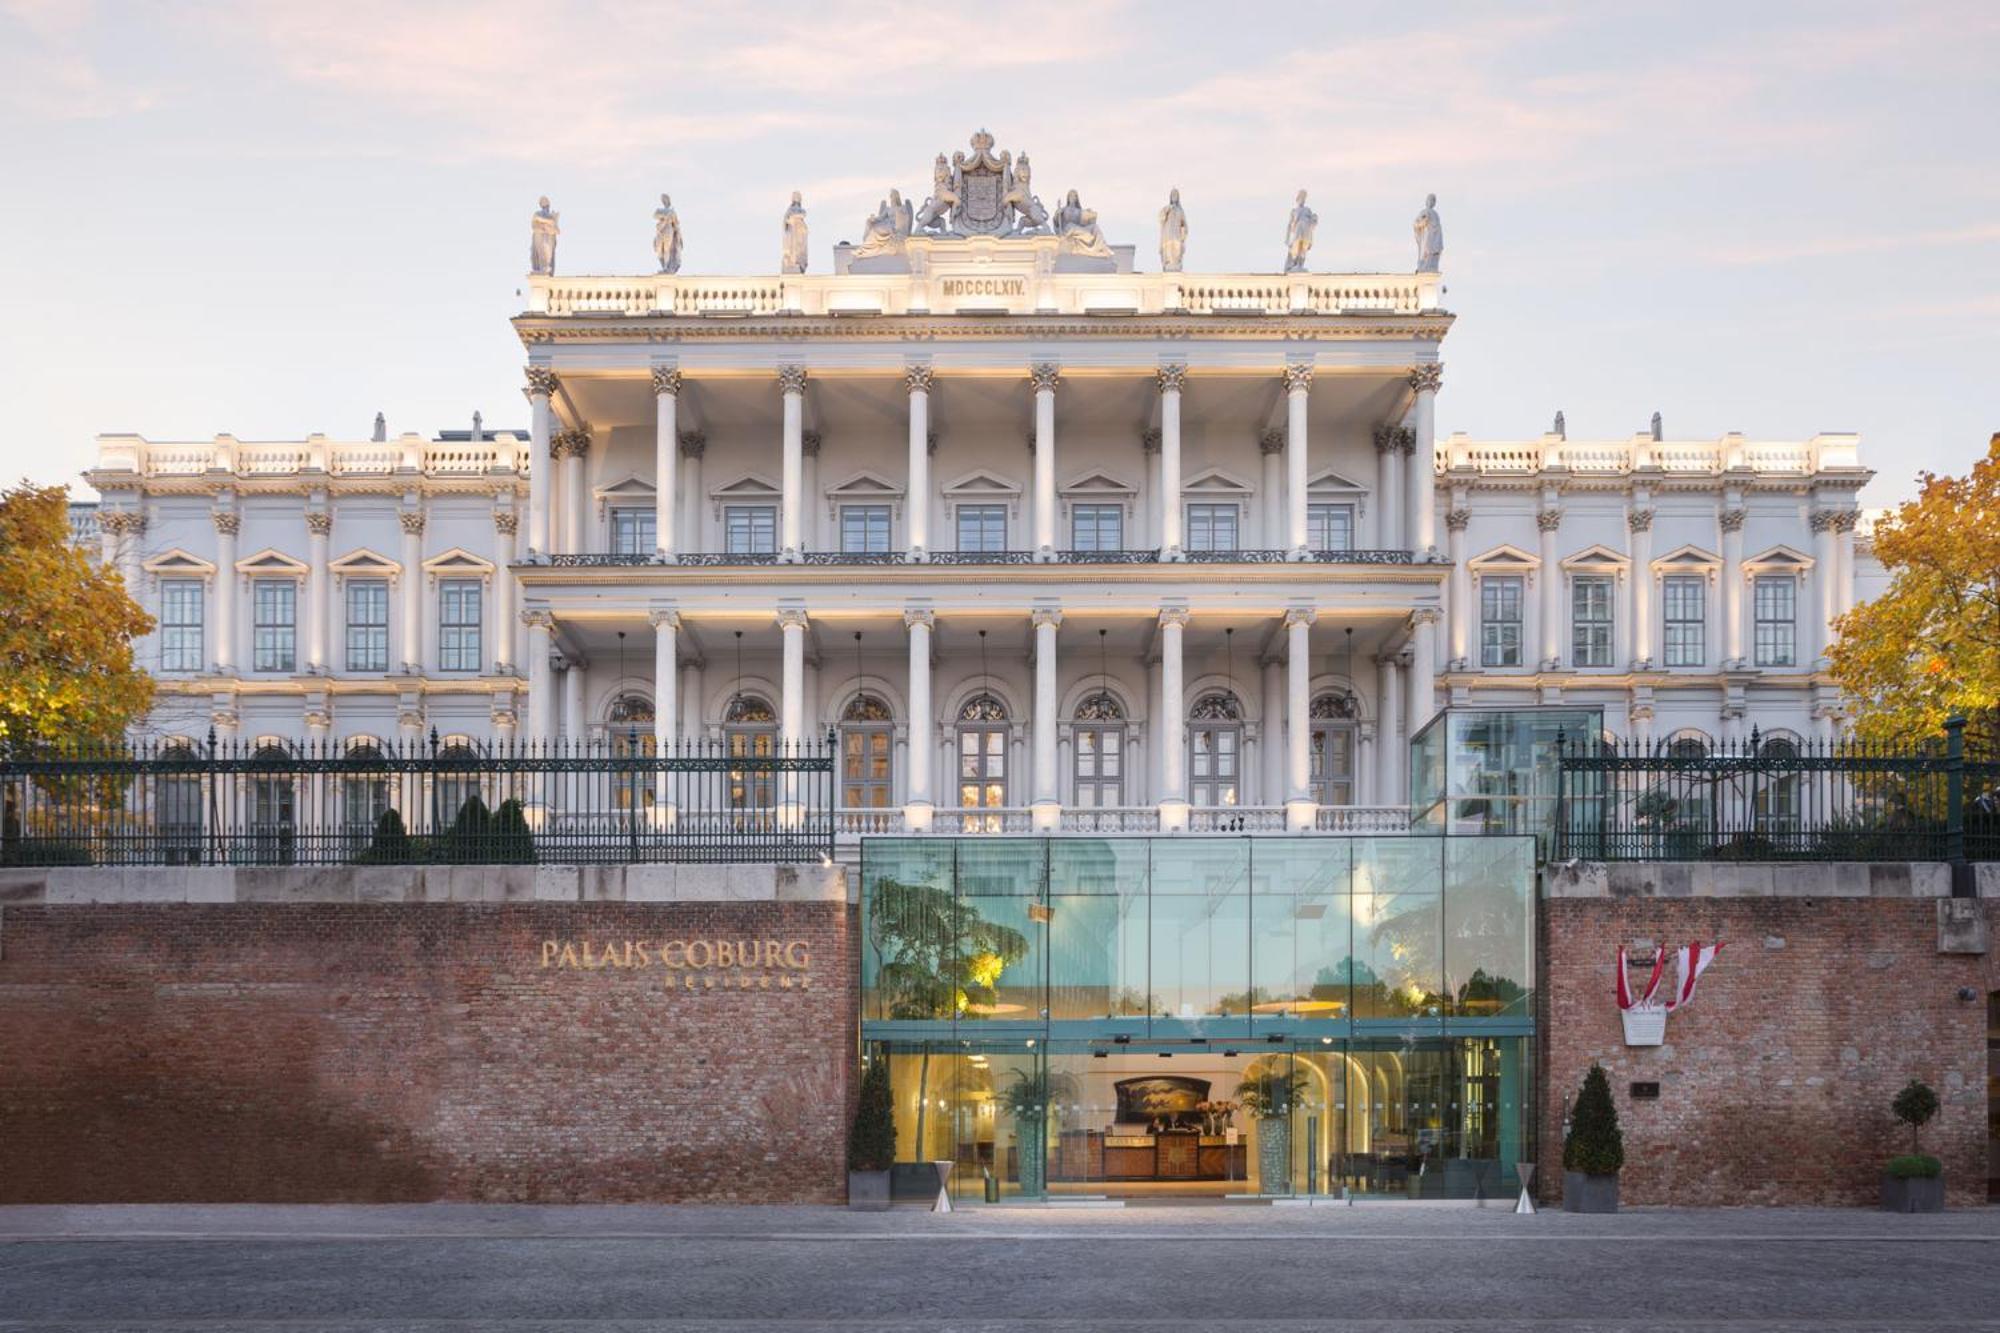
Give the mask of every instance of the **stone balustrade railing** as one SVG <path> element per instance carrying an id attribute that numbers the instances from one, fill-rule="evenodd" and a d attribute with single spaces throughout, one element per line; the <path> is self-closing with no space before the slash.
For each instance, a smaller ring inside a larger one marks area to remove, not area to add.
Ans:
<path id="1" fill-rule="evenodd" d="M 1802 442 L 1758 442 L 1733 433 L 1708 442 L 1657 440 L 1645 433 L 1622 441 L 1572 441 L 1552 433 L 1530 441 L 1479 441 L 1457 433 L 1440 443 L 1435 453 L 1439 474 L 1471 472 L 1481 475 L 1523 475 L 1551 471 L 1585 475 L 1619 475 L 1648 470 L 1670 475 L 1720 476 L 1734 471 L 1762 475 L 1809 475 L 1830 471 L 1860 471 L 1857 436 L 1850 434 L 1820 434 Z"/>
<path id="2" fill-rule="evenodd" d="M 960 273 L 795 275 L 776 277 L 688 276 L 536 276 L 529 279 L 529 315 L 652 317 L 951 313 L 962 308 L 1013 313 L 1349 315 L 1354 314 L 1415 315 L 1439 311 L 1440 287 L 1437 274 L 1188 275 L 1173 273 L 1064 274 L 1009 283 L 968 283 Z"/>
<path id="3" fill-rule="evenodd" d="M 244 478 L 289 476 L 317 471 L 336 477 L 414 471 L 430 476 L 476 475 L 496 471 L 527 474 L 531 459 L 527 439 L 500 432 L 491 438 L 477 441 L 435 441 L 410 433 L 393 440 L 336 441 L 316 436 L 301 442 L 246 442 L 222 435 L 210 441 L 157 443 L 132 437 L 101 437 L 97 469 L 106 472 L 132 472 L 148 478 L 168 478 L 221 472 Z"/>

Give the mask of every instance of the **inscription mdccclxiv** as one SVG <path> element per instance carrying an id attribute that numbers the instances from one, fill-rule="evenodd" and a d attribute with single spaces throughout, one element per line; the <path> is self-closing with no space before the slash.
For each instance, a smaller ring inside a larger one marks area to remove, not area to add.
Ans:
<path id="1" fill-rule="evenodd" d="M 540 969 L 563 971 L 633 971 L 660 968 L 667 988 L 686 990 L 810 990 L 811 949 L 805 939 L 592 940 L 544 939 L 540 946 Z"/>

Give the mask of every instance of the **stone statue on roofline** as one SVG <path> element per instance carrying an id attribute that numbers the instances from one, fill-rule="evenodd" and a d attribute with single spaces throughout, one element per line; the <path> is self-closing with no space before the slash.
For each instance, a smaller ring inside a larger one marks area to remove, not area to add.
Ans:
<path id="1" fill-rule="evenodd" d="M 531 217 L 531 275 L 553 275 L 559 226 L 559 214 L 552 210 L 549 197 L 541 196 L 536 214 Z"/>
<path id="2" fill-rule="evenodd" d="M 914 228 L 937 234 L 948 232 L 951 211 L 958 206 L 959 198 L 952 169 L 945 155 L 941 152 L 935 158 L 933 191 L 914 218 Z"/>
<path id="3" fill-rule="evenodd" d="M 783 232 L 780 270 L 782 274 L 802 274 L 806 271 L 808 259 L 808 228 L 800 192 L 794 191 L 782 223 Z"/>
<path id="4" fill-rule="evenodd" d="M 1443 242 L 1441 222 L 1435 207 L 1437 196 L 1428 194 L 1423 208 L 1415 220 L 1413 226 L 1418 252 L 1416 273 L 1439 272 Z"/>
<path id="5" fill-rule="evenodd" d="M 1551 433 L 1557 437 L 1566 440 L 1566 425 L 1565 414 L 1558 409 L 1553 420 Z"/>
<path id="6" fill-rule="evenodd" d="M 1096 212 L 1081 206 L 1077 190 L 1071 189 L 1056 215 L 1055 228 L 1061 240 L 1063 253 L 1097 257 L 1110 257 L 1112 252 L 1103 237 Z"/>
<path id="7" fill-rule="evenodd" d="M 659 266 L 659 272 L 663 274 L 676 274 L 681 268 L 683 240 L 681 225 L 668 193 L 661 193 L 661 207 L 654 212 L 655 228 L 654 247 Z"/>
<path id="8" fill-rule="evenodd" d="M 1032 173 L 1028 154 L 1024 152 L 1005 169 L 1004 176 L 1005 186 L 1001 202 L 1003 210 L 1011 209 L 1015 217 L 1015 230 L 1018 235 L 1039 231 L 1048 226 L 1049 219 L 1044 204 L 1032 193 Z"/>
<path id="9" fill-rule="evenodd" d="M 1297 194 L 1294 208 L 1289 217 L 1286 232 L 1286 259 L 1284 271 L 1288 273 L 1305 271 L 1308 254 L 1313 243 L 1318 217 L 1306 204 L 1307 192 L 1302 188 Z"/>
<path id="10" fill-rule="evenodd" d="M 1188 227 L 1177 187 L 1171 189 L 1169 201 L 1160 214 L 1160 235 L 1159 246 L 1161 269 L 1165 272 L 1180 272 L 1183 263 Z"/>
<path id="11" fill-rule="evenodd" d="M 876 212 L 864 220 L 862 239 L 853 251 L 854 258 L 866 258 L 881 255 L 901 254 L 914 223 L 914 211 L 902 198 L 899 191 L 892 189 L 887 198 L 879 203 Z"/>

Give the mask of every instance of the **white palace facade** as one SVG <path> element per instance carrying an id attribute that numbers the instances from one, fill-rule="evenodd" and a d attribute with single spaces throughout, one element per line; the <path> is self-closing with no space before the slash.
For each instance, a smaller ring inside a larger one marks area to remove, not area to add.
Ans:
<path id="1" fill-rule="evenodd" d="M 992 829 L 1366 829 L 1408 822 L 1408 741 L 1441 707 L 1599 706 L 1611 733 L 1657 741 L 1836 734 L 1842 706 L 1823 659 L 1830 623 L 1876 575 L 1855 523 L 1863 470 L 1852 434 L 1773 443 L 1736 437 L 1486 441 L 1435 432 L 1450 325 L 1433 249 L 1416 272 L 1365 274 L 1290 271 L 1220 274 L 1141 270 L 1084 215 L 1025 206 L 991 217 L 990 140 L 975 140 L 951 216 L 885 212 L 827 274 L 717 277 L 680 274 L 678 220 L 661 272 L 624 278 L 555 276 L 552 230 L 514 324 L 526 353 L 522 429 L 289 441 L 98 439 L 98 541 L 158 623 L 139 653 L 160 684 L 151 732 L 322 748 L 437 735 L 468 746 L 650 736 L 764 747 L 840 733 L 842 825 L 850 832 L 966 827 L 937 813 L 977 805 Z"/>

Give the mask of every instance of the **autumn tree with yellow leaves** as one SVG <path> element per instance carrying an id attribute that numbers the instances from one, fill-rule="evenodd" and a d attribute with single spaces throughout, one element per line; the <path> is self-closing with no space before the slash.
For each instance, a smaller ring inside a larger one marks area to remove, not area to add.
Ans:
<path id="1" fill-rule="evenodd" d="M 0 493 L 0 758 L 26 756 L 57 747 L 116 743 L 132 720 L 144 714 L 152 701 L 152 679 L 135 664 L 132 639 L 151 630 L 154 620 L 131 598 L 118 571 L 98 568 L 70 543 L 66 497 L 62 488 L 24 485 Z"/>
<path id="2" fill-rule="evenodd" d="M 1964 478 L 1922 473 L 1920 493 L 1884 518 L 1874 531 L 1874 551 L 1892 581 L 1885 595 L 1856 607 L 1837 621 L 1838 640 L 1830 654 L 1832 670 L 1856 708 L 1855 731 L 1865 742 L 1905 744 L 1937 736 L 1948 716 L 1965 716 L 1967 750 L 1980 755 L 2000 752 L 2000 434 L 1994 434 L 1986 454 Z"/>

